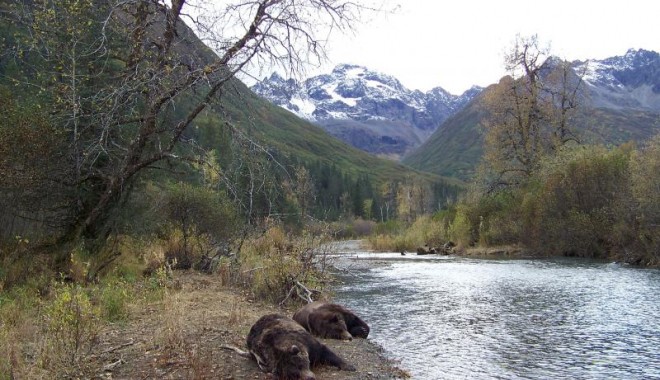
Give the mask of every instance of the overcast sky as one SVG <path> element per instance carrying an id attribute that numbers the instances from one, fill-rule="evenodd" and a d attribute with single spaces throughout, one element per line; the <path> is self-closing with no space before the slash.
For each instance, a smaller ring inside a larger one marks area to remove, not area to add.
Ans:
<path id="1" fill-rule="evenodd" d="M 389 9 L 400 3 L 398 11 L 393 14 L 380 14 L 358 26 L 353 35 L 333 34 L 327 46 L 330 62 L 320 69 L 312 70 L 310 74 L 327 73 L 338 63 L 358 64 L 397 77 L 407 88 L 426 91 L 439 85 L 453 94 L 460 94 L 474 84 L 484 86 L 497 82 L 504 73 L 503 54 L 518 33 L 526 36 L 537 34 L 541 41 L 549 43 L 553 54 L 568 60 L 600 59 L 623 54 L 630 48 L 660 51 L 660 0 L 628 0 L 624 1 L 560 0 L 539 1 L 529 0 L 386 0 Z"/>

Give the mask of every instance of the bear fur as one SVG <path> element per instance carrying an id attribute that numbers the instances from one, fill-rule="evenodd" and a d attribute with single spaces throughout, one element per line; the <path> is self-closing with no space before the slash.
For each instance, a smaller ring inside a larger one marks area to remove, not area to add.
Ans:
<path id="1" fill-rule="evenodd" d="M 260 318 L 252 327 L 247 338 L 247 346 L 251 355 L 256 361 L 262 371 L 272 374 L 275 379 L 308 380 L 314 380 L 316 375 L 309 369 L 321 364 L 331 365 L 347 371 L 355 371 L 354 367 L 346 362 L 310 334 L 291 318 L 278 314 L 270 314 Z"/>
<path id="2" fill-rule="evenodd" d="M 350 340 L 354 337 L 367 338 L 370 330 L 368 325 L 350 310 L 340 305 L 321 301 L 317 301 L 306 305 L 300 309 L 293 315 L 293 319 L 297 322 L 313 335 L 323 338 Z"/>

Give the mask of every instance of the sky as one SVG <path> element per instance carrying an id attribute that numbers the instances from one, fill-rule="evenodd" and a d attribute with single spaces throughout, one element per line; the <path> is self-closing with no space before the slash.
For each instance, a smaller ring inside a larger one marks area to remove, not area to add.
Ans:
<path id="1" fill-rule="evenodd" d="M 426 91 L 439 86 L 454 94 L 460 94 L 474 85 L 486 86 L 497 82 L 504 74 L 504 52 L 511 46 L 517 34 L 528 36 L 536 34 L 541 42 L 549 45 L 552 54 L 569 61 L 604 58 L 624 54 L 630 48 L 660 51 L 660 0 L 628 0 L 624 1 L 602 0 L 554 0 L 542 2 L 531 0 L 384 0 L 386 9 L 398 9 L 392 13 L 381 12 L 358 24 L 353 33 L 331 35 L 326 45 L 329 61 L 321 67 L 308 69 L 308 75 L 329 73 L 336 64 L 343 63 L 357 64 L 396 77 L 406 88 Z"/>

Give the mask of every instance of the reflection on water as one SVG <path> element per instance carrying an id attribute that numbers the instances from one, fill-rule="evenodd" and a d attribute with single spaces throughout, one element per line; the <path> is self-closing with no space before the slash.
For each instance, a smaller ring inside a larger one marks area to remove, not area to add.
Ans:
<path id="1" fill-rule="evenodd" d="M 371 325 L 370 338 L 383 346 L 388 356 L 401 360 L 400 366 L 409 371 L 415 379 L 660 379 L 660 271 L 630 268 L 614 264 L 568 260 L 482 260 L 462 258 L 401 256 L 397 254 L 359 254 L 360 259 L 376 259 L 379 265 L 358 266 L 343 276 L 344 285 L 337 289 L 336 300 L 354 310 Z"/>

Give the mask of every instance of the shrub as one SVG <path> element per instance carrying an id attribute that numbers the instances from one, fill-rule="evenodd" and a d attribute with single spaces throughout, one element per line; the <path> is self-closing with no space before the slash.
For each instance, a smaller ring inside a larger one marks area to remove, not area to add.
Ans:
<path id="1" fill-rule="evenodd" d="M 54 289 L 53 299 L 46 307 L 45 311 L 46 325 L 46 346 L 42 357 L 45 367 L 52 368 L 58 373 L 60 367 L 66 368 L 79 362 L 82 354 L 91 348 L 99 329 L 99 311 L 97 307 L 93 306 L 88 295 L 83 288 L 78 285 L 56 285 Z"/>
<path id="2" fill-rule="evenodd" d="M 296 237 L 290 234 L 286 234 L 281 227 L 271 227 L 262 236 L 250 239 L 244 243 L 239 254 L 238 280 L 241 285 L 249 289 L 255 297 L 272 302 L 280 302 L 290 297 L 290 291 L 297 286 L 297 282 L 305 284 L 307 288 L 320 290 L 325 284 L 325 275 L 322 271 L 324 267 L 320 263 L 324 258 L 322 253 L 317 256 L 316 251 L 325 237 L 307 234 Z"/>
<path id="3" fill-rule="evenodd" d="M 176 261 L 175 269 L 188 269 L 197 265 L 201 256 L 217 242 L 229 240 L 237 233 L 239 227 L 237 211 L 223 194 L 201 186 L 195 186 L 185 183 L 177 183 L 168 188 L 164 203 L 164 211 L 172 226 L 168 235 L 168 247 L 166 251 L 166 258 L 171 262 Z"/>
<path id="4" fill-rule="evenodd" d="M 470 220 L 468 207 L 464 205 L 459 205 L 454 220 L 451 224 L 449 230 L 449 235 L 452 241 L 453 241 L 460 247 L 464 247 L 471 246 L 475 240 L 473 236 L 474 227 Z"/>
<path id="5" fill-rule="evenodd" d="M 376 225 L 375 233 L 379 235 L 393 235 L 398 234 L 405 231 L 405 225 L 400 220 L 391 219 L 384 222 L 381 222 Z"/>
<path id="6" fill-rule="evenodd" d="M 653 138 L 641 149 L 632 154 L 631 163 L 631 173 L 632 195 L 636 209 L 633 232 L 636 239 L 633 247 L 624 257 L 629 261 L 651 265 L 660 266 L 660 195 L 660 147 L 660 133 Z"/>
<path id="7" fill-rule="evenodd" d="M 353 222 L 353 230 L 356 237 L 362 237 L 371 235 L 374 231 L 376 227 L 376 222 L 368 220 L 360 219 L 355 219 Z"/>
<path id="8" fill-rule="evenodd" d="M 130 285 L 122 279 L 116 278 L 110 278 L 104 282 L 98 291 L 99 295 L 98 303 L 100 308 L 100 314 L 106 321 L 115 322 L 126 320 L 128 317 L 128 304 L 130 300 Z"/>
<path id="9" fill-rule="evenodd" d="M 615 226 L 622 221 L 629 221 L 631 216 L 629 207 L 625 205 L 630 198 L 629 153 L 626 149 L 609 150 L 602 147 L 580 147 L 579 149 L 565 150 L 552 159 L 545 162 L 537 176 L 542 185 L 532 190 L 540 193 L 532 199 L 536 204 L 533 208 L 537 211 L 534 217 L 529 218 L 529 229 L 534 231 L 535 241 L 529 241 L 540 251 L 550 254 L 564 254 L 590 257 L 607 255 L 613 247 L 621 242 L 621 238 L 614 235 Z"/>

